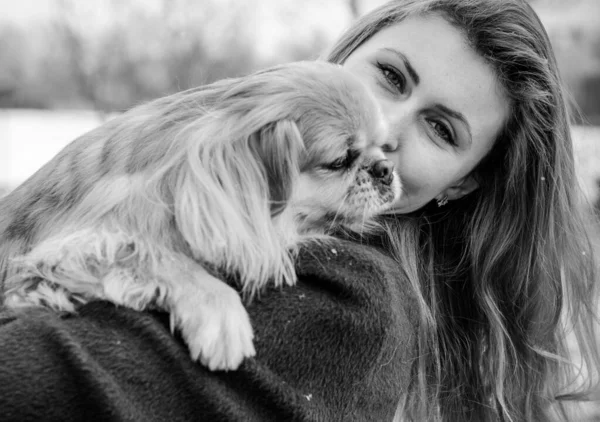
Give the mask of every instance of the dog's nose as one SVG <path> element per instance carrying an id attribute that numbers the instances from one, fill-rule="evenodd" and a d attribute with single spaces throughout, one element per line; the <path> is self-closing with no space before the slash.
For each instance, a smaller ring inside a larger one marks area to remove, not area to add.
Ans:
<path id="1" fill-rule="evenodd" d="M 383 183 L 387 185 L 391 184 L 393 180 L 393 176 L 394 164 L 391 160 L 383 159 L 375 162 L 372 166 L 370 170 L 370 174 L 374 177 L 378 179 Z"/>

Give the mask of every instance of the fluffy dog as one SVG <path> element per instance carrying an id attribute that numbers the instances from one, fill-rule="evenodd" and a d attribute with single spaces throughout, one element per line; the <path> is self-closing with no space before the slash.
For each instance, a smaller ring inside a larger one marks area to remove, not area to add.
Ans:
<path id="1" fill-rule="evenodd" d="M 387 130 L 376 104 L 362 84 L 339 66 L 324 63 L 302 62 L 272 68 L 241 78 L 225 80 L 146 103 L 133 109 L 75 140 L 39 171 L 0 202 L 0 277 L 5 283 L 5 305 L 12 307 L 37 305 L 70 312 L 92 299 L 102 299 L 139 310 L 155 307 L 170 312 L 172 329 L 179 329 L 193 356 L 211 369 L 233 369 L 254 353 L 252 328 L 238 291 L 219 278 L 233 276 L 243 297 L 251 299 L 269 282 L 277 286 L 295 283 L 294 258 L 297 247 L 306 241 L 325 238 L 329 230 L 341 226 L 351 229 L 364 226 L 370 217 L 386 209 L 400 194 L 400 184 L 382 150 Z"/>

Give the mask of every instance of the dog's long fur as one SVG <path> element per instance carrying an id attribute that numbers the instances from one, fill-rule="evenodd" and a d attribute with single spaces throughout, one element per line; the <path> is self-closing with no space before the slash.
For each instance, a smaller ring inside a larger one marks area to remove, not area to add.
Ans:
<path id="1" fill-rule="evenodd" d="M 21 186 L 0 201 L 0 277 L 5 283 L 5 303 L 9 306 L 40 305 L 73 312 L 80 303 L 99 298 L 141 310 L 153 306 L 170 311 L 173 327 L 180 330 L 193 355 L 212 369 L 235 369 L 244 357 L 254 355 L 251 326 L 237 292 L 215 276 L 236 276 L 243 294 L 252 298 L 270 281 L 276 285 L 295 283 L 294 252 L 302 241 L 323 236 L 332 225 L 358 226 L 389 205 L 399 194 L 398 178 L 386 183 L 373 176 L 372 165 L 383 158 L 381 148 L 386 136 L 385 125 L 371 96 L 359 82 L 338 66 L 322 63 L 295 63 L 183 92 L 136 107 L 74 141 Z"/>

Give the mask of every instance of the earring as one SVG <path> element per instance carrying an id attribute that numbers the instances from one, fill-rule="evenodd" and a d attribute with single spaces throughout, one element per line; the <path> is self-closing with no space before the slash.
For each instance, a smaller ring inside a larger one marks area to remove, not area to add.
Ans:
<path id="1" fill-rule="evenodd" d="M 437 199 L 437 206 L 440 207 L 441 207 L 447 204 L 448 202 L 448 197 L 449 196 L 445 195 L 440 199 Z"/>

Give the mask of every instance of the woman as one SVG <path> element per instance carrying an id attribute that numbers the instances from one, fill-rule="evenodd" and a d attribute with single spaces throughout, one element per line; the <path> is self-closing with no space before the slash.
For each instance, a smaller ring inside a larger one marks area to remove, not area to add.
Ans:
<path id="1" fill-rule="evenodd" d="M 257 356 L 235 373 L 209 373 L 189 362 L 181 344 L 172 342 L 162 315 L 144 315 L 102 304 L 88 304 L 76 318 L 60 318 L 42 310 L 21 315 L 5 314 L 0 331 L 0 407 L 15 420 L 183 420 L 194 417 L 204 420 L 391 420 L 399 400 L 398 418 L 420 421 L 548 420 L 562 399 L 578 397 L 568 384 L 571 367 L 565 363 L 564 326 L 573 326 L 589 368 L 599 364 L 596 338 L 591 331 L 595 285 L 590 247 L 579 212 L 567 115 L 553 55 L 542 25 L 524 0 L 397 0 L 363 17 L 337 43 L 326 59 L 346 66 L 372 89 L 388 119 L 393 133 L 389 158 L 395 161 L 404 185 L 404 196 L 382 223 L 387 234 L 367 245 L 342 241 L 334 247 L 304 251 L 298 264 L 299 286 L 269 293 L 248 308 L 257 333 Z M 52 392 L 53 384 L 64 393 Z"/>
<path id="2" fill-rule="evenodd" d="M 573 326 L 589 369 L 598 367 L 598 341 L 592 330 L 595 282 L 590 246 L 579 210 L 568 118 L 555 59 L 547 36 L 539 20 L 525 1 L 408 0 L 392 2 L 364 17 L 337 42 L 327 59 L 352 69 L 376 93 L 392 127 L 397 150 L 390 153 L 405 185 L 404 196 L 396 206 L 396 214 L 406 214 L 399 224 L 388 220 L 389 245 L 418 293 L 421 311 L 419 364 L 415 369 L 414 384 L 405 404 L 405 411 L 417 420 L 438 416 L 448 420 L 548 420 L 549 403 L 567 396 L 570 368 L 560 358 L 566 356 L 565 323 Z M 427 204 L 436 200 L 441 209 Z"/>

